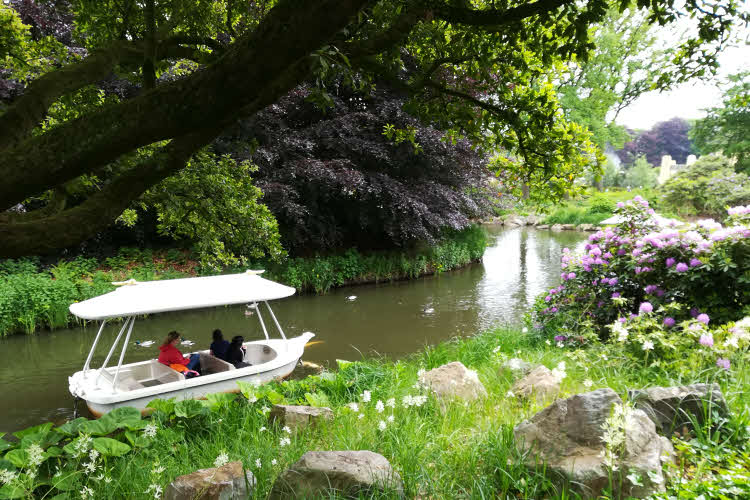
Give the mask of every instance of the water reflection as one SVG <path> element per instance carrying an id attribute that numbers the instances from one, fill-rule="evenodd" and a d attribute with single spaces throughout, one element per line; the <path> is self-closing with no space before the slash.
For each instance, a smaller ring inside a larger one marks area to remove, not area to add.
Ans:
<path id="1" fill-rule="evenodd" d="M 457 271 L 411 281 L 335 290 L 324 296 L 296 296 L 273 303 L 274 310 L 288 337 L 310 330 L 319 335 L 313 340 L 322 341 L 306 349 L 305 359 L 331 363 L 337 358 L 352 359 L 379 354 L 398 357 L 456 335 L 469 335 L 498 323 L 517 323 L 537 295 L 559 282 L 561 248 L 579 245 L 586 235 L 570 232 L 553 233 L 525 228 L 508 229 L 489 227 L 491 242 L 481 263 Z M 59 421 L 71 416 L 72 399 L 68 392 L 67 377 L 81 368 L 98 328 L 93 323 L 84 328 L 44 332 L 31 336 L 16 336 L 0 340 L 0 395 L 4 408 L 0 414 L 0 431 L 7 432 L 48 420 Z M 263 334 L 255 315 L 245 316 L 243 306 L 157 315 L 136 321 L 131 340 L 155 340 L 155 344 L 147 349 L 130 344 L 126 356 L 126 363 L 156 357 L 159 345 L 168 331 L 176 328 L 196 343 L 193 350 L 209 345 L 213 328 L 221 328 L 227 338 L 237 334 L 250 338 L 261 338 Z M 106 327 L 92 366 L 101 362 L 119 329 L 117 324 Z M 272 323 L 264 311 L 267 326 Z M 356 300 L 347 300 L 350 295 L 357 295 Z"/>

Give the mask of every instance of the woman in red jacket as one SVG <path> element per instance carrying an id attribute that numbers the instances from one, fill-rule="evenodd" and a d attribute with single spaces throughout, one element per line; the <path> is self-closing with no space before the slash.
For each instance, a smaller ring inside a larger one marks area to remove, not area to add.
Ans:
<path id="1" fill-rule="evenodd" d="M 183 357 L 182 353 L 178 350 L 175 346 L 180 339 L 180 334 L 176 331 L 171 331 L 167 336 L 163 344 L 159 347 L 160 353 L 158 359 L 159 362 L 168 366 L 174 364 L 184 365 L 189 370 L 198 370 L 200 363 L 200 355 L 197 353 L 193 354 L 189 357 Z"/>

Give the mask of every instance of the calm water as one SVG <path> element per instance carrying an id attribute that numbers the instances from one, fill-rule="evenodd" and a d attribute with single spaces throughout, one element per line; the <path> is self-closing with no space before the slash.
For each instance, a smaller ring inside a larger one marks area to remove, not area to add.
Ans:
<path id="1" fill-rule="evenodd" d="M 323 296 L 294 296 L 271 304 L 287 336 L 295 336 L 304 331 L 313 331 L 321 342 L 307 347 L 304 359 L 318 362 L 333 362 L 336 358 L 353 360 L 376 353 L 398 357 L 456 335 L 469 335 L 498 323 L 517 323 L 539 293 L 559 283 L 561 248 L 575 246 L 585 238 L 584 234 L 572 232 L 555 233 L 524 228 L 505 229 L 489 226 L 490 244 L 481 263 L 456 271 L 406 282 L 336 289 Z M 67 376 L 81 369 L 99 326 L 93 324 L 86 327 L 0 339 L 0 432 L 8 432 L 50 420 L 58 423 L 72 416 L 72 398 L 68 391 Z M 148 348 L 129 345 L 125 363 L 157 357 L 159 344 L 168 331 L 177 329 L 196 344 L 187 350 L 208 347 L 213 329 L 221 328 L 227 337 L 242 333 L 246 339 L 263 338 L 256 316 L 245 317 L 243 306 L 157 315 L 136 321 L 131 340 L 155 340 L 155 344 Z M 93 366 L 102 361 L 121 325 L 106 326 Z M 353 301 L 346 300 L 351 294 L 358 297 Z M 271 323 L 266 312 L 263 319 Z M 79 406 L 85 413 L 85 403 Z"/>

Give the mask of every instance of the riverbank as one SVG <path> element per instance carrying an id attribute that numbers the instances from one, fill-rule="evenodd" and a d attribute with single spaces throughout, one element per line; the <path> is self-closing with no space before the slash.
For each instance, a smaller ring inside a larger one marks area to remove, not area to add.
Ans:
<path id="1" fill-rule="evenodd" d="M 678 466 L 665 465 L 667 495 L 676 498 L 712 497 L 741 498 L 750 493 L 749 462 L 747 453 L 750 387 L 747 358 L 729 371 L 719 369 L 697 373 L 636 362 L 626 356 L 615 356 L 597 345 L 576 350 L 553 347 L 517 329 L 498 328 L 469 338 L 447 341 L 394 363 L 384 358 L 340 363 L 329 372 L 297 381 L 275 382 L 258 388 L 244 387 L 243 395 L 219 395 L 200 402 L 153 404 L 160 410 L 144 421 L 124 415 L 102 423 L 79 420 L 50 431 L 51 424 L 16 434 L 28 447 L 37 440 L 45 450 L 39 466 L 29 466 L 29 451 L 10 450 L 1 465 L 8 468 L 39 495 L 53 485 L 78 497 L 82 491 L 94 498 L 158 498 L 175 477 L 229 461 L 240 461 L 258 480 L 251 498 L 265 498 L 282 472 L 310 450 L 370 450 L 384 456 L 402 478 L 407 498 L 513 497 L 518 498 L 558 497 L 570 494 L 546 476 L 542 468 L 526 468 L 513 431 L 516 425 L 540 411 L 550 402 L 524 398 L 511 392 L 518 375 L 507 361 L 514 357 L 555 370 L 561 384 L 553 399 L 609 387 L 625 398 L 628 389 L 707 382 L 718 382 L 727 400 L 730 415 L 711 432 L 707 426 L 671 439 L 678 452 Z M 442 403 L 417 383 L 420 373 L 457 360 L 476 372 L 488 395 L 476 401 Z M 275 404 L 295 404 L 331 407 L 333 419 L 291 432 L 269 419 L 269 409 Z"/>
<path id="2" fill-rule="evenodd" d="M 399 252 L 380 252 L 363 254 L 352 248 L 341 255 L 288 259 L 282 263 L 252 262 L 242 267 L 224 269 L 220 271 L 203 268 L 185 252 L 173 250 L 161 252 L 124 248 L 116 256 L 101 260 L 79 257 L 72 260 L 63 260 L 45 269 L 34 259 L 0 260 L 0 337 L 15 333 L 32 333 L 40 329 L 55 329 L 78 323 L 76 318 L 69 314 L 68 305 L 114 290 L 112 282 L 133 279 L 143 281 L 239 272 L 249 269 L 266 269 L 265 277 L 291 286 L 303 293 L 325 293 L 333 287 L 410 279 L 459 268 L 481 259 L 486 245 L 486 236 L 480 227 L 475 226 L 449 236 L 435 246 L 419 250 Z"/>

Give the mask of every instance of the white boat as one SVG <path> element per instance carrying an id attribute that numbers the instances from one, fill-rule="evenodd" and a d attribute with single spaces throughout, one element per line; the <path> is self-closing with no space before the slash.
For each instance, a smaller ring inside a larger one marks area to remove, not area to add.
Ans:
<path id="1" fill-rule="evenodd" d="M 260 271 L 249 271 L 239 274 L 143 282 L 129 281 L 116 284 L 121 285 L 114 291 L 70 306 L 71 313 L 82 319 L 103 321 L 82 369 L 69 377 L 69 388 L 73 396 L 85 400 L 91 413 L 97 417 L 117 407 L 129 406 L 144 410 L 149 401 L 159 398 L 200 398 L 209 393 L 238 391 L 237 381 L 261 383 L 289 375 L 300 360 L 306 344 L 315 335 L 309 332 L 288 340 L 267 301 L 292 296 L 296 289 L 259 277 Z M 136 317 L 141 315 L 242 303 L 252 305 L 265 335 L 263 340 L 245 342 L 246 353 L 244 361 L 251 366 L 239 368 L 210 354 L 209 350 L 200 351 L 202 376 L 189 378 L 154 359 L 135 363 L 123 364 Z M 125 318 L 124 322 L 101 367 L 91 369 L 90 365 L 107 320 L 113 318 Z M 280 338 L 270 338 L 258 303 L 265 303 L 270 317 L 278 330 Z M 117 365 L 109 367 L 108 363 L 126 331 Z"/>

